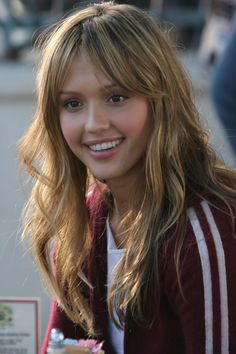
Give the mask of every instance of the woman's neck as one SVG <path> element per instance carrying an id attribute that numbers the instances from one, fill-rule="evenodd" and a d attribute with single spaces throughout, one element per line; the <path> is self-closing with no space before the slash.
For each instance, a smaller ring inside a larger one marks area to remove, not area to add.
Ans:
<path id="1" fill-rule="evenodd" d="M 118 191 L 118 189 L 115 190 L 116 194 L 112 191 L 113 202 L 112 208 L 109 215 L 109 219 L 110 225 L 116 244 L 118 248 L 125 248 L 129 237 L 129 233 L 128 229 L 132 223 L 132 219 L 136 216 L 140 206 L 140 201 L 143 199 L 144 191 L 143 187 L 140 183 L 137 187 L 137 185 L 130 186 L 129 190 L 122 188 Z"/>
<path id="2" fill-rule="evenodd" d="M 117 248 L 125 248 L 127 243 L 128 237 L 128 231 L 126 230 L 125 229 L 123 222 L 124 218 L 116 208 L 112 208 L 114 209 L 110 212 L 109 219 L 110 229 L 111 227 L 112 232 Z"/>

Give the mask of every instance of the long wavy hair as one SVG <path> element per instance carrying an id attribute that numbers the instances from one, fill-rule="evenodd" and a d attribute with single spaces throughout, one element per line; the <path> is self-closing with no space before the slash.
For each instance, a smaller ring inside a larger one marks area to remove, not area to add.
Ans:
<path id="1" fill-rule="evenodd" d="M 203 190 L 211 193 L 220 198 L 229 206 L 235 204 L 236 192 L 224 180 L 230 180 L 235 183 L 235 173 L 225 166 L 210 148 L 207 134 L 203 129 L 191 96 L 191 88 L 184 72 L 176 56 L 174 48 L 156 22 L 143 11 L 130 5 L 118 5 L 108 2 L 94 5 L 82 10 L 78 10 L 63 19 L 43 35 L 39 42 L 41 54 L 37 79 L 37 91 L 38 101 L 35 119 L 20 142 L 19 155 L 21 161 L 35 181 L 32 192 L 25 209 L 25 220 L 24 235 L 28 235 L 38 264 L 44 277 L 53 290 L 59 303 L 71 319 L 80 325 L 90 333 L 94 333 L 93 315 L 84 294 L 84 286 L 92 287 L 84 273 L 84 265 L 91 248 L 92 238 L 89 231 L 89 220 L 86 204 L 86 197 L 91 179 L 86 167 L 69 149 L 62 135 L 59 120 L 59 94 L 73 59 L 83 50 L 97 67 L 120 86 L 148 99 L 153 127 L 153 131 L 144 161 L 145 176 L 144 191 L 135 213 L 125 220 L 129 238 L 124 256 L 120 264 L 109 295 L 110 313 L 114 320 L 112 304 L 116 304 L 116 309 L 119 319 L 118 325 L 124 325 L 124 310 L 128 307 L 134 320 L 145 327 L 152 323 L 152 303 L 158 291 L 158 266 L 160 250 L 165 242 L 167 233 L 174 225 L 178 225 L 178 238 L 174 255 L 177 269 L 179 269 L 180 254 L 184 239 L 184 231 L 188 201 Z M 55 240 L 58 248 L 55 259 L 56 275 L 53 269 L 50 252 Z"/>

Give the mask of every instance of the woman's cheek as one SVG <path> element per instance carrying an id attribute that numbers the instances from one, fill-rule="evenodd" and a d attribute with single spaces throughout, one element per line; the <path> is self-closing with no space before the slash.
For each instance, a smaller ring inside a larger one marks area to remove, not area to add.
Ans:
<path id="1" fill-rule="evenodd" d="M 75 125 L 71 122 L 62 118 L 60 121 L 62 133 L 64 137 L 68 144 L 68 145 L 72 145 L 77 142 L 78 142 L 78 132 Z"/>

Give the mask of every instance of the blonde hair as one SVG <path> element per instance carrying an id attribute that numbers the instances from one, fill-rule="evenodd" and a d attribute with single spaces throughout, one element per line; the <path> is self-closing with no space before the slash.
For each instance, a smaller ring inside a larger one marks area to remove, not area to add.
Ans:
<path id="1" fill-rule="evenodd" d="M 58 301 L 70 318 L 91 333 L 95 331 L 93 324 L 93 315 L 84 295 L 84 286 L 91 287 L 84 272 L 84 266 L 91 247 L 91 236 L 89 230 L 89 221 L 86 205 L 86 195 L 90 182 L 89 173 L 83 163 L 76 158 L 66 144 L 61 131 L 59 121 L 58 96 L 71 63 L 81 50 L 85 51 L 92 61 L 121 87 L 146 97 L 150 105 L 151 117 L 153 121 L 153 130 L 144 165 L 146 178 L 143 198 L 129 228 L 130 237 L 125 254 L 120 265 L 109 296 L 110 314 L 114 318 L 111 304 L 115 303 L 120 325 L 124 324 L 124 309 L 128 306 L 134 320 L 144 326 L 152 324 L 152 302 L 155 298 L 158 285 L 158 266 L 159 254 L 168 230 L 177 224 L 180 231 L 175 256 L 177 269 L 184 236 L 184 227 L 186 223 L 186 209 L 190 198 L 204 190 L 212 193 L 225 201 L 227 205 L 235 204 L 236 192 L 224 184 L 224 180 L 230 179 L 235 183 L 235 174 L 223 164 L 209 148 L 207 133 L 202 129 L 199 118 L 191 97 L 191 90 L 187 79 L 177 59 L 171 44 L 166 38 L 156 22 L 140 9 L 129 5 L 118 5 L 109 2 L 93 5 L 81 11 L 77 11 L 61 21 L 39 42 L 42 52 L 37 81 L 38 103 L 35 119 L 20 143 L 19 157 L 35 181 L 31 196 L 26 206 L 24 235 L 29 235 L 37 262 L 44 276 L 55 292 Z M 52 240 L 56 240 L 57 248 L 55 260 L 56 274 L 54 274 L 50 253 Z"/>

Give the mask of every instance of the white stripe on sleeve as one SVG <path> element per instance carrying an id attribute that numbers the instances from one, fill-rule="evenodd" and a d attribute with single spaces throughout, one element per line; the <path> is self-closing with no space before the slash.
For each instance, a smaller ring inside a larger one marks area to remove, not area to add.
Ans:
<path id="1" fill-rule="evenodd" d="M 188 209 L 188 214 L 197 242 L 201 262 L 203 279 L 204 293 L 205 318 L 205 354 L 213 354 L 213 310 L 212 289 L 212 281 L 210 265 L 209 255 L 204 235 L 199 221 L 197 217 L 196 213 L 193 208 Z"/>
<path id="2" fill-rule="evenodd" d="M 226 275 L 226 268 L 224 251 L 222 242 L 219 231 L 215 222 L 213 215 L 209 206 L 207 202 L 204 201 L 200 203 L 205 214 L 210 227 L 211 232 L 213 236 L 217 257 L 218 268 L 219 276 L 220 296 L 221 316 L 221 354 L 229 354 L 229 339 L 228 304 L 227 282 Z"/>

